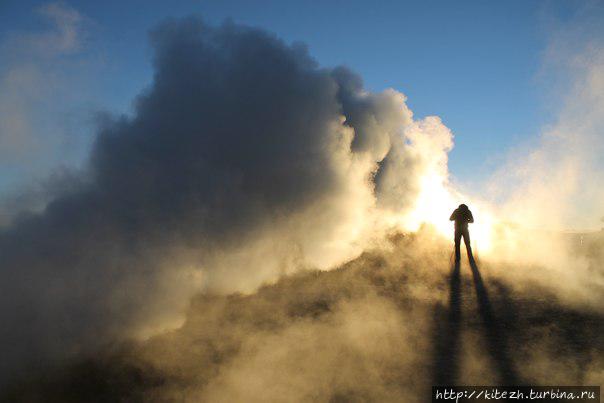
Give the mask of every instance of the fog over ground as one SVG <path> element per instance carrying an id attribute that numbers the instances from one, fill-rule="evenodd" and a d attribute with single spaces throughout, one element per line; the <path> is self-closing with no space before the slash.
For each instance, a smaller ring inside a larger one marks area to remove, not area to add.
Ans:
<path id="1" fill-rule="evenodd" d="M 386 243 L 331 271 L 305 271 L 286 277 L 251 294 L 199 294 L 191 302 L 184 325 L 178 329 L 160 334 L 145 341 L 107 347 L 104 351 L 13 385 L 4 396 L 32 401 L 199 401 L 226 402 L 238 401 L 267 402 L 300 401 L 390 401 L 423 402 L 428 400 L 431 384 L 548 384 L 599 385 L 604 378 L 602 348 L 603 312 L 567 306 L 552 289 L 531 280 L 519 289 L 500 271 L 491 272 L 489 265 L 479 261 L 479 272 L 472 272 L 463 258 L 460 271 L 452 271 L 449 244 L 428 228 L 411 235 L 393 234 Z M 601 252 L 604 241 L 602 236 L 589 247 Z M 593 261 L 601 266 L 603 258 L 601 253 Z"/>
<path id="2" fill-rule="evenodd" d="M 588 84 L 578 82 L 573 98 L 587 106 L 580 125 L 576 113 L 565 115 L 532 155 L 514 158 L 513 169 L 504 169 L 493 183 L 514 183 L 499 207 L 509 221 L 501 219 L 486 198 L 472 197 L 480 246 L 478 267 L 451 267 L 450 242 L 431 223 L 445 221 L 458 200 L 467 200 L 448 181 L 447 154 L 453 146 L 453 135 L 436 116 L 415 120 L 402 94 L 392 89 L 375 94 L 364 89 L 361 77 L 344 67 L 320 68 L 302 43 L 288 45 L 268 32 L 228 22 L 215 28 L 193 17 L 165 21 L 150 34 L 154 50 L 154 82 L 137 98 L 134 116 L 104 116 L 84 170 L 53 182 L 52 199 L 41 212 L 22 213 L 0 229 L 0 341 L 4 347 L 0 378 L 10 396 L 40 400 L 52 395 L 55 400 L 262 401 L 422 401 L 429 385 L 449 381 L 470 384 L 529 382 L 548 384 L 601 384 L 603 379 L 602 330 L 604 276 L 601 232 L 581 238 L 543 231 L 543 219 L 580 205 L 587 223 L 601 204 L 600 150 L 602 58 L 590 58 Z M 580 187 L 592 195 L 576 202 Z M 594 173 L 587 181 L 580 173 L 587 168 Z M 493 223 L 483 234 L 479 221 Z M 561 151 L 570 144 L 576 145 L 572 153 Z"/>

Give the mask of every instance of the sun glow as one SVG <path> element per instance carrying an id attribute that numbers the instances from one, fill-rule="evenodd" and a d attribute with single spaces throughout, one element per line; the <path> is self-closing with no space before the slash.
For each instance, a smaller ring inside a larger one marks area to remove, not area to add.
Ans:
<path id="1" fill-rule="evenodd" d="M 429 224 L 445 237 L 452 238 L 454 231 L 453 222 L 449 221 L 449 217 L 455 208 L 462 203 L 468 204 L 473 214 L 475 221 L 470 227 L 470 234 L 473 249 L 481 253 L 488 253 L 491 249 L 492 228 L 495 221 L 493 216 L 485 205 L 461 194 L 448 186 L 446 178 L 436 173 L 431 173 L 424 176 L 420 182 L 421 189 L 414 208 L 405 218 L 404 222 L 407 229 L 415 231 L 423 224 Z"/>

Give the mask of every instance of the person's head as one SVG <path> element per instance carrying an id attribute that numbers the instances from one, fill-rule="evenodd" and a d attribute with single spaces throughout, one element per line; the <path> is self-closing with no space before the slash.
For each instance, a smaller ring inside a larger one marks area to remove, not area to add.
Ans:
<path id="1" fill-rule="evenodd" d="M 465 204 L 460 204 L 458 208 L 461 210 L 468 210 L 468 206 Z"/>

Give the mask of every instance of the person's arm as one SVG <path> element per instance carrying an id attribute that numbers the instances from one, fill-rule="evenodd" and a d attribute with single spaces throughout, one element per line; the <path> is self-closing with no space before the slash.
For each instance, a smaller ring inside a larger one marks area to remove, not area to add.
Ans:
<path id="1" fill-rule="evenodd" d="M 472 215 L 471 211 L 468 210 L 468 223 L 473 223 L 474 221 L 473 215 Z"/>
<path id="2" fill-rule="evenodd" d="M 450 221 L 454 221 L 456 218 L 456 214 L 457 210 L 454 210 L 451 216 L 450 217 Z"/>

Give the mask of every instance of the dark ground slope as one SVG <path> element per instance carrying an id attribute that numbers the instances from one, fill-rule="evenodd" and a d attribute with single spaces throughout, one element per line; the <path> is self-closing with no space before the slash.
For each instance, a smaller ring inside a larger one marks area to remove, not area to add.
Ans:
<path id="1" fill-rule="evenodd" d="M 573 308 L 560 302 L 554 292 L 536 284 L 519 288 L 490 272 L 488 263 L 452 265 L 449 244 L 428 233 L 419 235 L 393 236 L 385 247 L 367 252 L 336 270 L 325 272 L 303 272 L 266 286 L 251 295 L 199 296 L 192 302 L 184 326 L 146 341 L 111 347 L 96 356 L 62 366 L 14 385 L 5 392 L 3 401 L 59 401 L 63 402 L 128 401 L 197 401 L 228 402 L 313 401 L 336 402 L 375 401 L 429 401 L 429 387 L 434 384 L 601 384 L 604 372 L 602 310 Z"/>

